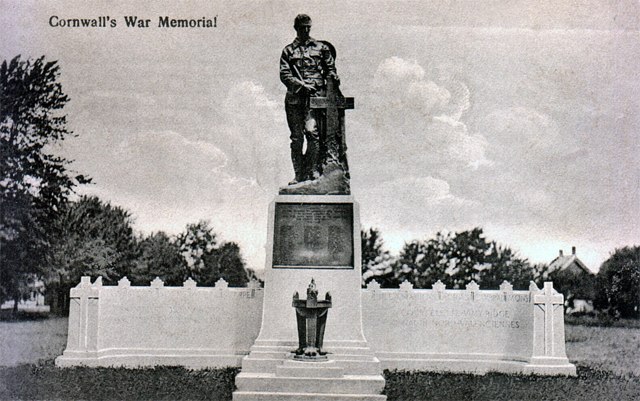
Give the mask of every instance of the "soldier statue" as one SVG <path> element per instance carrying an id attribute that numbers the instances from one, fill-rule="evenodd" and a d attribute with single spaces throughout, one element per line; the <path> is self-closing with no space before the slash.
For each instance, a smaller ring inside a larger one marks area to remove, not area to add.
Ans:
<path id="1" fill-rule="evenodd" d="M 294 25 L 297 35 L 293 42 L 284 48 L 280 60 L 280 78 L 287 88 L 285 107 L 288 125 L 290 130 L 291 150 L 291 157 L 295 173 L 295 177 L 291 184 L 318 178 L 321 173 L 322 156 L 321 151 L 321 139 L 322 109 L 315 109 L 310 107 L 310 97 L 326 97 L 327 80 L 332 79 L 339 84 L 333 55 L 328 43 L 310 38 L 311 18 L 305 14 L 300 14 L 295 18 Z M 307 143 L 305 155 L 303 153 L 303 146 L 305 138 Z"/>

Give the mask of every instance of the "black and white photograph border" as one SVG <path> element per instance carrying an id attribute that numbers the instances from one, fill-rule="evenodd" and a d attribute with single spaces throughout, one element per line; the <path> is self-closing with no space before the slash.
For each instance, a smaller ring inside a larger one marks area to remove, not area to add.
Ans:
<path id="1" fill-rule="evenodd" d="M 434 399 L 631 399 L 640 395 L 640 77 L 640 5 L 635 1 L 573 1 L 433 2 L 366 0 L 342 2 L 156 1 L 0 0 L 0 190 L 0 399 L 318 399 L 411 400 Z"/>

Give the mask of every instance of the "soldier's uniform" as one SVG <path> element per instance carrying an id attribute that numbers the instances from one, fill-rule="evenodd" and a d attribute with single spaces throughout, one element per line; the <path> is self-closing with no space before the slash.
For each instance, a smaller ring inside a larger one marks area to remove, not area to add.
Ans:
<path id="1" fill-rule="evenodd" d="M 291 132 L 291 157 L 295 172 L 295 180 L 299 182 L 308 179 L 313 179 L 313 173 L 319 170 L 319 138 L 318 121 L 321 116 L 322 111 L 309 108 L 309 97 L 326 96 L 326 78 L 330 76 L 337 77 L 334 59 L 328 46 L 322 42 L 310 38 L 303 44 L 297 37 L 292 43 L 283 49 L 280 61 L 280 78 L 287 88 L 285 107 L 288 125 Z M 312 85 L 315 91 L 311 93 L 301 85 L 300 81 Z M 304 137 L 307 141 L 306 155 L 302 153 Z"/>

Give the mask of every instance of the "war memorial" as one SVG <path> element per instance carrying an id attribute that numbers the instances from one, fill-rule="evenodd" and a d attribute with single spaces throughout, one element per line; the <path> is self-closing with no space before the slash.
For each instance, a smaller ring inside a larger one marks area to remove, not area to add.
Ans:
<path id="1" fill-rule="evenodd" d="M 84 278 L 71 292 L 68 343 L 63 355 L 56 359 L 57 366 L 141 366 L 174 365 L 195 368 L 240 366 L 233 400 L 385 400 L 383 369 L 426 370 L 475 373 L 498 372 L 549 375 L 575 375 L 575 368 L 565 355 L 563 297 L 547 282 L 541 290 L 533 282 L 527 291 L 514 290 L 506 280 L 497 290 L 481 290 L 475 282 L 468 283 L 465 289 L 448 289 L 438 281 L 429 290 L 415 289 L 407 281 L 398 289 L 382 289 L 375 281 L 362 289 L 359 205 L 351 192 L 347 153 L 346 111 L 355 107 L 354 99 L 342 95 L 335 65 L 336 50 L 330 43 L 310 37 L 311 20 L 303 14 L 295 18 L 296 40 L 284 48 L 280 61 L 280 78 L 287 88 L 285 106 L 290 133 L 294 179 L 280 190 L 269 206 L 264 289 L 254 284 L 246 288 L 230 288 L 222 279 L 213 288 L 199 287 L 195 281 L 187 280 L 182 287 L 168 287 L 158 278 L 147 287 L 134 287 L 125 277 L 115 286 L 103 286 L 101 279 Z"/>

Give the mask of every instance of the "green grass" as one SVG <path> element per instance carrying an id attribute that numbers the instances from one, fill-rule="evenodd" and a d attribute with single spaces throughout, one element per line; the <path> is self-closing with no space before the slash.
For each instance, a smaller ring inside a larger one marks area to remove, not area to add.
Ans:
<path id="1" fill-rule="evenodd" d="M 67 318 L 51 318 L 47 319 L 31 319 L 19 321 L 0 321 L 0 366 L 13 366 L 23 363 L 35 363 L 40 359 L 52 359 L 61 354 L 66 345 L 67 329 Z"/>
<path id="2" fill-rule="evenodd" d="M 640 398 L 640 386 L 638 379 L 624 378 L 612 373 L 578 365 L 578 377 L 553 377 L 518 375 L 511 375 L 492 373 L 482 376 L 467 374 L 444 374 L 425 372 L 407 372 L 401 371 L 385 372 L 386 385 L 385 390 L 389 401 L 456 400 L 631 400 Z"/>
<path id="3" fill-rule="evenodd" d="M 102 368 L 57 368 L 51 363 L 41 365 L 23 365 L 0 369 L 0 399 L 5 400 L 15 399 L 28 400 L 204 400 L 231 400 L 231 395 L 234 389 L 234 379 L 239 369 L 233 368 L 191 371 L 180 367 L 159 367 L 146 369 Z"/>
<path id="4" fill-rule="evenodd" d="M 182 368 L 158 367 L 151 369 L 99 368 L 55 368 L 52 358 L 62 353 L 65 345 L 66 319 L 49 319 L 38 321 L 16 322 L 0 322 L 0 365 L 9 365 L 0 368 L 0 400 L 208 400 L 230 400 L 238 368 L 191 370 Z M 387 383 L 385 390 L 389 401 L 416 400 L 612 400 L 618 401 L 640 399 L 640 329 L 631 324 L 626 327 L 610 327 L 566 325 L 567 352 L 569 359 L 577 365 L 578 377 L 548 377 L 498 374 L 494 373 L 482 376 L 423 372 L 384 371 Z"/>
<path id="5" fill-rule="evenodd" d="M 604 314 L 599 314 L 597 315 L 571 315 L 565 316 L 565 324 L 570 325 L 592 326 L 607 327 L 640 328 L 640 319 L 617 319 Z"/>

